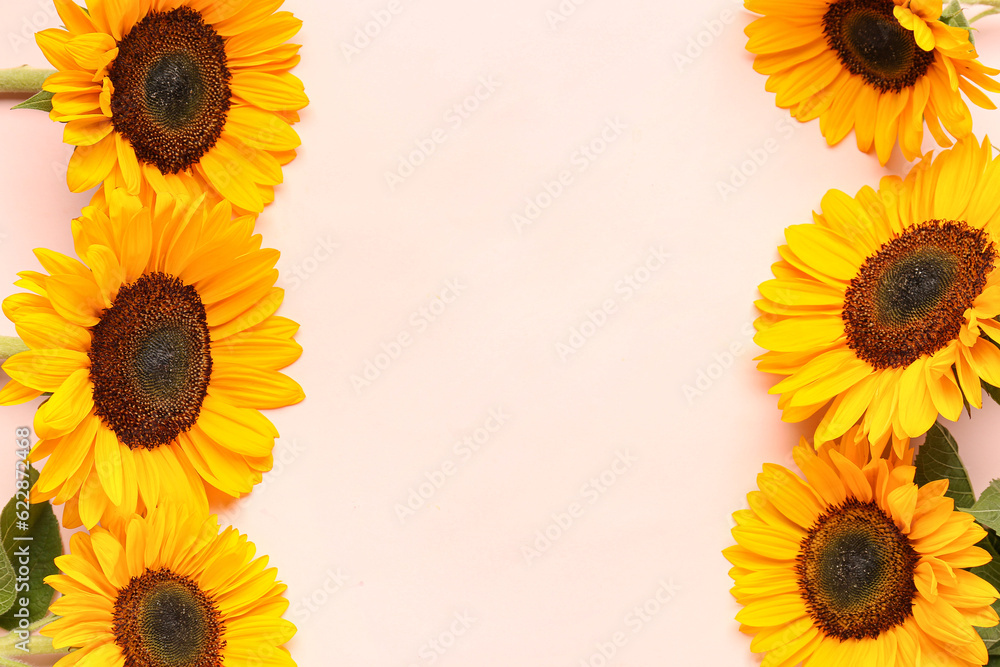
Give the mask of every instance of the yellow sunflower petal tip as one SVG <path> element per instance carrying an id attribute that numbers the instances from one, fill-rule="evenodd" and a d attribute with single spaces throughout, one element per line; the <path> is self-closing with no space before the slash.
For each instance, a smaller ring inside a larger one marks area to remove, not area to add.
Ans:
<path id="1" fill-rule="evenodd" d="M 744 632 L 755 635 L 750 649 L 767 654 L 766 664 L 864 665 L 868 667 L 891 667 L 915 664 L 917 654 L 934 656 L 934 665 L 958 667 L 985 663 L 986 648 L 973 626 L 991 626 L 996 622 L 990 606 L 998 594 L 988 583 L 964 569 L 989 562 L 989 554 L 975 545 L 983 536 L 969 515 L 953 510 L 942 485 L 918 487 L 912 481 L 912 467 L 902 460 L 870 458 L 868 444 L 849 438 L 823 446 L 817 452 L 804 443 L 795 448 L 795 459 L 804 472 L 803 480 L 781 467 L 782 474 L 769 474 L 751 498 L 751 509 L 737 512 L 736 544 L 722 552 L 733 565 L 734 595 L 743 607 L 736 617 Z"/>
<path id="2" fill-rule="evenodd" d="M 291 126 L 295 112 L 308 104 L 301 82 L 288 71 L 298 62 L 298 45 L 287 43 L 302 23 L 288 12 L 263 11 L 253 3 L 218 4 L 194 0 L 179 0 L 167 3 L 156 0 L 88 0 L 89 13 L 71 1 L 62 0 L 57 7 L 67 28 L 40 32 L 35 39 L 57 72 L 48 79 L 44 88 L 53 93 L 51 118 L 66 123 L 64 141 L 76 146 L 66 177 L 71 191 L 81 192 L 103 183 L 109 189 L 122 187 L 147 201 L 153 192 L 188 196 L 207 190 L 213 199 L 227 199 L 242 212 L 258 214 L 273 197 L 273 187 L 282 181 L 281 166 L 289 161 L 300 141 Z"/>
<path id="3" fill-rule="evenodd" d="M 748 50 L 755 55 L 754 69 L 768 77 L 767 90 L 776 92 L 776 103 L 802 122 L 820 118 L 820 128 L 830 146 L 841 142 L 853 128 L 859 150 L 875 153 L 884 166 L 897 143 L 906 160 L 919 157 L 925 124 L 940 146 L 950 146 L 950 136 L 961 139 L 972 131 L 972 119 L 963 95 L 980 107 L 993 108 L 993 104 L 980 89 L 997 92 L 1000 86 L 991 76 L 997 72 L 980 64 L 967 31 L 941 22 L 941 0 L 922 2 L 905 0 L 808 0 L 791 3 L 745 0 L 747 9 L 762 15 L 746 28 Z"/>
<path id="4" fill-rule="evenodd" d="M 835 190 L 827 194 L 813 223 L 790 227 L 773 270 L 775 279 L 762 284 L 755 341 L 767 351 L 759 357 L 758 369 L 785 377 L 773 387 L 786 421 L 800 421 L 822 411 L 816 441 L 834 440 L 859 423 L 862 435 L 881 444 L 924 434 L 939 415 L 956 421 L 966 404 L 981 408 L 982 382 L 1000 386 L 1000 283 L 1000 162 L 988 143 L 969 138 L 932 159 L 924 159 L 901 181 L 884 181 L 879 191 L 864 187 L 854 198 Z"/>

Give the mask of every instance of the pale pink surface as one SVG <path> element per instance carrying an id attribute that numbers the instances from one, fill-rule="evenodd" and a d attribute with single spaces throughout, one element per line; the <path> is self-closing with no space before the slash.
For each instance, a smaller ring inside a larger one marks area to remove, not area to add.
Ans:
<path id="1" fill-rule="evenodd" d="M 742 507 L 764 461 L 786 463 L 803 427 L 781 423 L 768 378 L 755 370 L 749 330 L 757 284 L 766 279 L 785 225 L 806 221 L 829 187 L 852 192 L 888 173 L 849 140 L 829 150 L 814 123 L 800 125 L 778 108 L 744 50 L 747 13 L 732 2 L 587 1 L 553 30 L 549 22 L 559 0 L 492 3 L 289 0 L 284 7 L 303 19 L 301 76 L 312 102 L 298 128 L 304 145 L 258 225 L 268 245 L 282 250 L 283 315 L 299 321 L 305 354 L 288 372 L 302 383 L 309 398 L 299 406 L 268 413 L 283 435 L 276 449 L 277 467 L 251 496 L 224 509 L 223 518 L 248 534 L 287 582 L 298 635 L 289 645 L 300 666 L 601 666 L 600 649 L 622 639 L 608 665 L 753 665 L 759 662 L 738 630 L 723 548 L 731 544 L 731 512 Z M 37 269 L 34 246 L 72 252 L 69 222 L 90 197 L 67 192 L 61 128 L 39 112 L 0 112 L 0 268 L 0 296 L 14 292 L 15 271 Z M 0 65 L 46 64 L 35 46 L 20 35 L 59 23 L 42 0 L 0 3 Z M 954 428 L 978 491 L 1000 472 L 996 441 L 1000 410 L 992 404 Z M 446 140 L 393 191 L 384 175 L 440 127 Z M 609 299 L 616 309 L 579 351 L 562 360 L 557 347 Z M 567 170 L 563 192 L 531 225 L 518 229 L 511 217 Z M 743 186 L 723 200 L 716 185 L 765 144 L 775 150 Z M 340 46 L 390 5 L 401 11 L 349 62 Z M 454 467 L 423 507 L 401 521 L 396 507 L 450 461 Z M 366 388 L 351 384 L 390 342 L 407 333 L 410 342 Z M 536 559 L 523 551 L 576 502 L 578 518 Z M 453 444 L 485 424 L 492 409 L 503 411 L 505 423 L 474 454 Z M 609 121 L 627 126 L 583 172 L 578 147 L 599 136 Z M 622 279 L 647 262 L 652 248 L 670 256 L 629 299 Z M 978 42 L 984 63 L 1000 64 L 1000 17 L 985 21 Z M 0 432 L 13 449 L 14 427 L 31 423 L 35 403 L 0 410 Z M 635 459 L 602 494 L 587 485 L 622 453 Z M 451 281 L 462 293 L 429 323 L 420 314 Z M 1000 133 L 1000 114 L 975 109 L 977 133 Z M 478 90 L 484 100 L 460 124 L 450 109 Z M 687 399 L 682 389 L 710 370 L 717 377 L 702 395 Z M 704 53 L 680 68 L 674 57 L 701 35 Z M 658 594 L 669 599 L 643 620 L 632 611 Z M 720 375 L 711 367 L 734 345 L 741 351 Z M 429 642 L 449 639 L 451 628 L 462 632 L 442 654 Z M 887 167 L 892 174 L 906 171 L 898 152 Z"/>

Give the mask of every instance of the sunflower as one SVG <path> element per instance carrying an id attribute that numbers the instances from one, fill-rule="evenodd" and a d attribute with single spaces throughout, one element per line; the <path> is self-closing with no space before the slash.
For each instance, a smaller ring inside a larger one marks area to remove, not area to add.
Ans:
<path id="1" fill-rule="evenodd" d="M 293 339 L 297 324 L 275 315 L 284 291 L 275 287 L 277 250 L 260 248 L 261 236 L 252 234 L 253 220 L 249 215 L 232 221 L 230 203 L 193 207 L 160 195 L 152 212 L 120 189 L 111 193 L 108 211 L 88 206 L 72 225 L 76 251 L 83 261 L 41 248 L 35 253 L 47 273 L 24 271 L 16 284 L 33 292 L 11 295 L 2 306 L 29 349 L 7 359 L 2 368 L 12 378 L 0 391 L 0 405 L 20 403 L 51 392 L 36 413 L 34 423 L 39 438 L 30 460 L 49 458 L 32 490 L 32 499 L 65 503 L 64 524 L 91 528 L 102 519 L 125 518 L 163 503 L 191 503 L 207 511 L 205 483 L 235 497 L 248 492 L 271 467 L 275 428 L 257 409 L 290 405 L 304 398 L 300 385 L 278 371 L 297 359 L 302 349 Z"/>
<path id="2" fill-rule="evenodd" d="M 73 192 L 82 192 L 103 183 L 107 192 L 120 187 L 148 202 L 153 192 L 193 197 L 208 190 L 213 202 L 225 198 L 242 212 L 259 213 L 273 198 L 273 186 L 282 182 L 282 166 L 291 161 L 300 142 L 290 124 L 298 120 L 297 111 L 308 104 L 301 82 L 288 71 L 299 62 L 298 45 L 285 43 L 300 29 L 301 21 L 288 12 L 275 12 L 283 0 L 88 0 L 86 9 L 69 0 L 54 0 L 66 29 L 47 29 L 36 34 L 36 42 L 57 71 L 45 81 L 44 90 L 53 93 L 51 119 L 66 123 L 63 141 L 76 146 L 68 168 L 68 185 Z M 105 201 L 104 191 L 94 204 Z"/>
<path id="3" fill-rule="evenodd" d="M 907 161 L 920 155 L 924 122 L 939 145 L 952 146 L 946 132 L 959 139 L 971 133 L 972 117 L 959 91 L 978 106 L 991 109 L 996 107 L 979 88 L 998 93 L 1000 85 L 990 77 L 1000 72 L 980 64 L 967 30 L 941 22 L 942 0 L 799 0 L 790 3 L 771 0 L 745 0 L 746 8 L 763 16 L 746 27 L 747 49 L 756 55 L 753 69 L 768 76 L 766 90 L 776 93 L 776 104 L 803 122 L 819 117 L 821 130 L 830 145 L 839 144 L 853 127 L 859 149 L 868 153 L 874 145 L 879 161 L 885 165 L 897 140 Z"/>
<path id="4" fill-rule="evenodd" d="M 230 526 L 220 533 L 216 516 L 182 513 L 175 508 L 154 510 L 145 519 L 137 515 L 91 532 L 72 535 L 69 554 L 55 560 L 63 574 L 51 575 L 45 580 L 63 595 L 51 605 L 51 611 L 61 617 L 43 627 L 41 633 L 52 638 L 55 648 L 77 647 L 55 664 L 61 667 L 83 664 L 105 667 L 138 667 L 250 665 L 295 666 L 287 650 L 281 646 L 295 635 L 296 626 L 280 617 L 289 604 L 283 594 L 287 586 L 275 580 L 276 568 L 266 569 L 267 557 L 254 558 L 255 547 Z"/>
<path id="5" fill-rule="evenodd" d="M 736 616 L 744 633 L 756 635 L 751 644 L 753 652 L 769 652 L 763 663 L 772 667 L 852 665 L 871 667 L 909 667 L 916 664 L 956 667 L 985 664 L 988 650 L 973 626 L 993 627 L 999 620 L 991 605 L 1000 595 L 992 585 L 964 569 L 989 563 L 990 555 L 975 544 L 987 535 L 969 514 L 953 510 L 954 502 L 945 496 L 948 480 L 935 481 L 918 488 L 914 481 L 911 448 L 902 457 L 872 458 L 867 443 L 852 436 L 816 449 L 804 441 L 794 450 L 794 461 L 805 474 L 805 482 L 783 466 L 766 464 L 758 479 L 759 490 L 748 493 L 749 509 L 734 513 L 736 545 L 722 552 L 732 564 L 733 594 L 744 607 Z"/>
<path id="6" fill-rule="evenodd" d="M 982 407 L 982 381 L 1000 386 L 1000 325 L 995 319 L 1000 312 L 1000 272 L 997 267 L 1000 226 L 1000 159 L 994 159 L 989 140 L 967 139 L 932 160 L 928 154 L 904 179 L 883 177 L 878 192 L 866 186 L 853 198 L 837 190 L 828 191 L 813 224 L 794 225 L 784 231 L 787 244 L 778 248 L 782 259 L 771 267 L 775 278 L 762 284 L 755 342 L 767 351 L 759 357 L 759 369 L 786 376 L 769 391 L 781 395 L 778 403 L 785 421 L 799 422 L 829 405 L 814 437 L 821 443 L 838 437 L 860 420 L 865 434 L 882 443 L 890 435 L 918 437 L 931 426 L 939 414 L 956 421 L 965 404 Z"/>

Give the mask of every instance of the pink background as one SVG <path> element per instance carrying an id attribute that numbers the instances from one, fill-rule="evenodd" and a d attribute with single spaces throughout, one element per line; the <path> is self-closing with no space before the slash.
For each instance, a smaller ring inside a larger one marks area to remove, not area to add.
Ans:
<path id="1" fill-rule="evenodd" d="M 285 315 L 300 322 L 304 356 L 289 371 L 307 390 L 305 403 L 268 414 L 280 429 L 275 468 L 249 498 L 222 508 L 224 520 L 247 532 L 289 585 L 290 617 L 300 630 L 289 646 L 300 665 L 356 667 L 746 665 L 758 664 L 737 627 L 723 548 L 731 543 L 731 512 L 742 507 L 764 461 L 786 463 L 803 427 L 781 424 L 768 377 L 755 371 L 749 330 L 757 284 L 768 278 L 785 225 L 807 221 L 828 188 L 853 192 L 888 172 L 852 144 L 827 149 L 816 122 L 801 126 L 776 106 L 744 50 L 747 13 L 730 0 L 688 3 L 641 0 L 510 0 L 499 4 L 459 0 L 289 0 L 284 7 L 303 19 L 301 76 L 312 101 L 298 129 L 304 144 L 258 224 L 267 245 L 280 249 Z M 0 297 L 13 292 L 16 271 L 37 269 L 35 246 L 72 252 L 69 223 L 90 196 L 69 194 L 64 179 L 71 148 L 61 143 L 61 128 L 36 111 L 0 112 Z M 0 65 L 45 64 L 29 34 L 58 23 L 48 0 L 9 0 L 0 5 Z M 1000 471 L 1000 408 L 993 404 L 953 428 L 978 491 Z M 978 41 L 983 62 L 1000 64 L 1000 16 L 987 20 Z M 15 427 L 31 423 L 35 404 L 0 409 L 0 431 L 13 444 Z M 1000 135 L 1000 113 L 975 109 L 975 129 Z M 392 187 L 385 178 L 412 155 L 420 164 Z M 751 174 L 725 198 L 719 189 L 741 167 Z M 375 36 L 351 54 L 343 50 L 367 27 Z M 902 175 L 908 166 L 896 153 L 887 170 Z M 0 490 L 12 488 L 13 460 Z M 479 451 L 457 442 L 479 437 Z"/>

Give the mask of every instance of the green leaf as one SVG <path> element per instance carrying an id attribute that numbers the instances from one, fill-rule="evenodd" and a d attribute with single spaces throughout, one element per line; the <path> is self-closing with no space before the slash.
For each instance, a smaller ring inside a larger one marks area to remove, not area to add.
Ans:
<path id="1" fill-rule="evenodd" d="M 995 587 L 1000 586 L 1000 538 L 994 530 L 986 528 L 987 536 L 976 545 L 990 553 L 993 560 L 985 565 L 968 569 L 973 573 L 987 581 Z"/>
<path id="2" fill-rule="evenodd" d="M 1000 389 L 983 381 L 983 387 L 988 395 L 997 403 L 1000 404 Z"/>
<path id="3" fill-rule="evenodd" d="M 1000 479 L 994 479 L 990 484 L 983 492 L 971 508 L 964 510 L 973 515 L 980 524 L 995 531 L 1000 530 Z"/>
<path id="4" fill-rule="evenodd" d="M 969 571 L 983 579 L 995 587 L 1000 586 L 1000 539 L 994 530 L 986 527 L 987 536 L 976 545 L 989 552 L 993 560 L 985 565 L 972 568 Z M 1000 625 L 990 628 L 977 627 L 976 629 L 982 638 L 990 654 L 1000 655 Z M 994 610 L 1000 612 L 1000 600 L 993 604 Z"/>
<path id="5" fill-rule="evenodd" d="M 45 577 L 59 572 L 53 561 L 63 552 L 58 522 L 48 501 L 30 505 L 16 495 L 4 507 L 0 515 L 0 545 L 16 576 L 16 599 L 12 607 L 0 616 L 0 627 L 10 630 L 17 627 L 23 617 L 30 623 L 46 615 L 55 591 L 43 581 Z M 37 481 L 38 471 L 28 466 L 28 481 L 32 485 Z M 26 577 L 21 568 L 27 568 Z"/>
<path id="6" fill-rule="evenodd" d="M 974 626 L 982 639 L 989 655 L 1000 655 L 1000 627 L 982 627 Z M 1000 602 L 995 602 L 992 606 L 993 610 L 1000 612 Z"/>
<path id="7" fill-rule="evenodd" d="M 48 112 L 52 112 L 52 99 L 54 94 L 43 90 L 37 93 L 25 101 L 12 107 L 11 110 L 23 109 L 38 110 Z"/>
<path id="8" fill-rule="evenodd" d="M 927 433 L 925 441 L 919 448 L 915 463 L 916 468 L 915 481 L 919 486 L 941 479 L 949 479 L 949 488 L 946 495 L 954 500 L 957 508 L 962 509 L 972 507 L 975 502 L 975 496 L 965 468 L 959 456 L 957 443 L 947 429 L 939 423 L 935 423 Z"/>
<path id="9" fill-rule="evenodd" d="M 9 559 L 4 552 L 0 552 L 0 614 L 9 610 L 13 605 L 16 599 L 15 588 L 15 574 Z"/>

